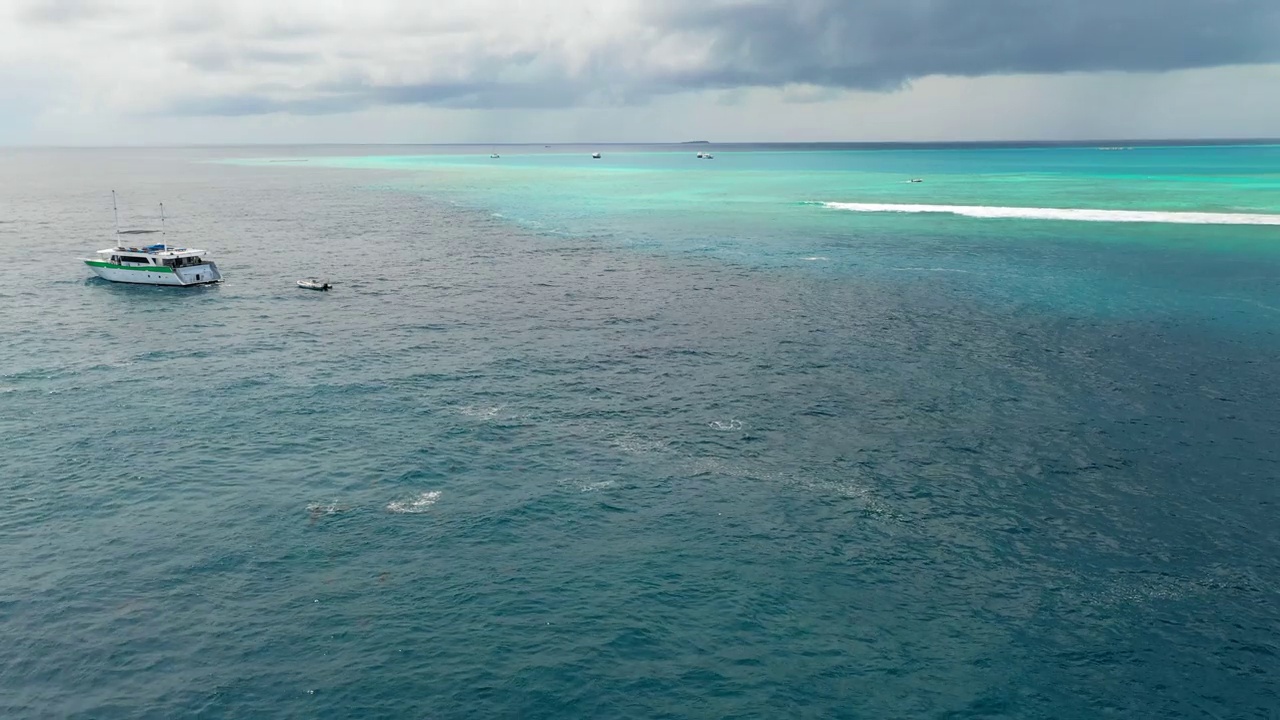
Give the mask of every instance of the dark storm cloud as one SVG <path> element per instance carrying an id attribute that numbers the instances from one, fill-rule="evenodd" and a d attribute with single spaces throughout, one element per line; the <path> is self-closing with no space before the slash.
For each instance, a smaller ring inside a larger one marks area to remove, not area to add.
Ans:
<path id="1" fill-rule="evenodd" d="M 492 83 L 472 84 L 421 84 L 386 86 L 371 88 L 365 93 L 355 93 L 352 97 L 370 97 L 378 104 L 427 104 L 445 107 L 499 109 L 530 108 L 554 108 L 574 105 L 583 95 L 581 89 L 571 84 L 561 84 L 546 87 L 530 84 Z"/>
<path id="2" fill-rule="evenodd" d="M 254 94 L 182 98 L 170 104 L 166 113 L 176 115 L 229 117 L 281 113 L 316 115 L 355 111 L 377 106 L 394 105 L 429 105 L 437 107 L 503 109 L 530 108 L 558 108 L 572 105 L 581 97 L 577 90 L 566 86 L 554 90 L 527 85 L 490 83 L 428 83 L 404 85 L 358 87 L 352 86 L 333 86 L 324 93 L 302 98 L 278 99 L 262 93 Z"/>
<path id="3" fill-rule="evenodd" d="M 691 88 L 782 85 L 800 83 L 862 89 L 891 89 L 917 77 L 937 74 L 971 76 L 1016 73 L 1055 73 L 1105 71 L 1159 71 L 1280 61 L 1280 0 L 764 0 L 714 4 L 664 1 L 649 11 L 649 23 L 667 31 L 705 36 L 710 55 L 703 65 L 661 78 L 666 84 Z"/>
<path id="4" fill-rule="evenodd" d="M 442 70 L 450 81 L 395 84 L 374 82 L 364 68 L 380 61 L 378 47 L 347 48 L 343 29 L 292 16 L 260 26 L 232 50 L 217 44 L 186 48 L 183 58 L 196 69 L 253 77 L 254 66 L 316 66 L 322 56 L 335 63 L 332 76 L 348 79 L 293 87 L 288 100 L 250 81 L 241 95 L 177 100 L 171 109 L 178 114 L 242 115 L 279 112 L 314 114 L 362 109 L 382 105 L 426 105 L 473 108 L 564 108 L 587 103 L 632 104 L 654 96 L 693 90 L 811 85 L 821 89 L 895 90 L 914 79 L 932 75 L 975 76 L 1022 73 L 1045 74 L 1110 71 L 1151 72 L 1280 61 L 1280 0 L 718 0 L 650 0 L 628 32 L 568 38 L 548 36 L 537 51 L 511 49 L 500 40 L 468 44 L 465 22 L 449 32 L 466 50 L 445 59 L 398 55 L 391 66 Z M 44 6 L 65 12 L 90 0 L 45 0 Z M 788 103 L 824 97 L 821 91 L 787 95 Z M 275 50 L 282 40 L 305 46 L 306 50 Z M 571 64 L 564 58 L 584 53 L 588 60 Z M 403 27 L 387 26 L 388 37 L 405 32 Z M 441 37 L 423 30 L 424 41 Z"/>
<path id="5" fill-rule="evenodd" d="M 284 51 L 258 47 L 237 48 L 215 43 L 211 43 L 182 49 L 175 54 L 176 59 L 202 71 L 219 72 L 253 67 L 257 65 L 295 65 L 319 61 L 322 57 L 320 53 L 296 51 Z"/>
<path id="6" fill-rule="evenodd" d="M 184 116 L 210 116 L 231 117 L 261 115 L 273 113 L 287 113 L 301 115 L 321 115 L 352 111 L 368 106 L 370 102 L 345 96 L 316 96 L 299 99 L 277 99 L 264 94 L 234 95 L 181 98 L 171 103 L 164 114 Z"/>

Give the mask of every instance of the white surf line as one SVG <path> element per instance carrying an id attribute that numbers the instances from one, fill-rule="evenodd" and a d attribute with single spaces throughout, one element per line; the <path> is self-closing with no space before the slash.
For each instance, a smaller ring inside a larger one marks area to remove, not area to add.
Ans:
<path id="1" fill-rule="evenodd" d="M 823 206 L 832 209 L 857 212 L 904 213 L 938 213 L 980 218 L 1033 219 L 1098 222 L 1242 225 L 1265 225 L 1280 226 L 1280 214 L 1188 212 L 1144 211 L 1087 209 L 910 204 L 823 202 Z"/>

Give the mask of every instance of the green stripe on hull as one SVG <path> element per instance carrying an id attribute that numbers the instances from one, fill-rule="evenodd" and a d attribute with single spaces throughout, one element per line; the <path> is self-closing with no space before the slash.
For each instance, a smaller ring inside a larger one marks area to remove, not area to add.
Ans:
<path id="1" fill-rule="evenodd" d="M 147 285 L 155 287 L 185 287 L 195 285 L 198 283 L 164 282 L 154 281 L 117 279 L 102 278 L 108 282 L 123 284 L 138 284 Z"/>
<path id="2" fill-rule="evenodd" d="M 98 267 L 110 269 L 139 271 L 163 273 L 172 273 L 174 269 L 164 266 L 126 266 L 99 261 L 93 261 L 85 260 L 86 264 L 93 267 Z"/>

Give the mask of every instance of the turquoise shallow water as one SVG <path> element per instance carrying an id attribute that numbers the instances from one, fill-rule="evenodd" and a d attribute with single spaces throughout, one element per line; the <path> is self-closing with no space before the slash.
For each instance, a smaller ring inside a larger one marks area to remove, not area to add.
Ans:
<path id="1" fill-rule="evenodd" d="M 1280 534 L 1276 532 L 1280 227 L 1091 222 L 840 211 L 823 202 L 1255 214 L 1280 212 L 1275 147 L 1088 149 L 1067 148 L 780 152 L 727 147 L 701 162 L 687 149 L 605 148 L 599 162 L 577 148 L 453 148 L 310 148 L 6 151 L 0 169 L 0 313 L 9 341 L 0 347 L 0 451 L 5 459 L 0 525 L 0 715 L 7 717 L 1222 717 L 1269 718 L 1280 708 Z M 125 222 L 146 224 L 164 200 L 172 240 L 214 251 L 227 282 L 184 291 L 103 284 L 73 260 L 109 243 L 111 187 L 121 192 Z M 296 290 L 293 279 L 316 273 L 338 282 L 330 294 Z"/>

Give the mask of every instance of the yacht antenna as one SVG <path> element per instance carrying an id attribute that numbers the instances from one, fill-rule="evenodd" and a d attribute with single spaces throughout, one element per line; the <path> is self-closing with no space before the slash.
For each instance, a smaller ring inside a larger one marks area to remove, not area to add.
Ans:
<path id="1" fill-rule="evenodd" d="M 164 226 L 165 215 L 164 211 L 164 207 L 163 203 L 160 203 L 161 220 L 162 228 L 161 230 L 162 234 L 162 244 L 167 251 L 167 241 Z"/>
<path id="2" fill-rule="evenodd" d="M 120 231 L 118 217 L 118 210 L 116 198 L 116 194 L 114 190 L 112 190 L 113 210 L 115 221 L 115 231 L 116 235 L 120 235 Z"/>

